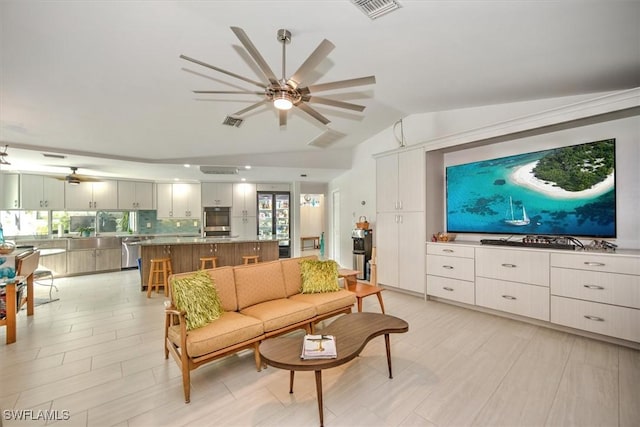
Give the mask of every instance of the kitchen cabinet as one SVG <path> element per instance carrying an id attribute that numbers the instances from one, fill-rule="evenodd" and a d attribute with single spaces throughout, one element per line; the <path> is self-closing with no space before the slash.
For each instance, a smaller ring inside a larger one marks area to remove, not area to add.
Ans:
<path id="1" fill-rule="evenodd" d="M 421 294 L 426 294 L 425 254 L 426 232 L 425 207 L 425 157 L 423 149 L 411 149 L 382 156 L 376 158 L 376 191 L 377 209 L 375 243 L 377 250 L 378 280 L 381 284 Z"/>
<path id="2" fill-rule="evenodd" d="M 240 237 L 252 239 L 256 237 L 257 233 L 257 189 L 255 184 L 244 183 L 233 184 L 233 199 L 231 225 L 231 235 Z"/>
<path id="3" fill-rule="evenodd" d="M 38 175 L 25 174 L 21 175 L 20 192 L 21 208 L 33 210 L 61 210 L 65 209 L 65 196 L 64 181 L 51 177 Z"/>
<path id="4" fill-rule="evenodd" d="M 233 203 L 233 183 L 219 183 L 203 182 L 201 185 L 201 202 L 203 207 L 231 207 Z"/>
<path id="5" fill-rule="evenodd" d="M 237 183 L 233 185 L 233 195 L 232 216 L 240 217 L 245 216 L 251 216 L 255 217 L 257 214 L 257 189 L 255 184 L 247 183 Z"/>
<path id="6" fill-rule="evenodd" d="M 273 243 L 272 241 L 265 243 L 258 241 L 252 242 L 236 243 L 235 265 L 243 264 L 243 256 L 257 255 L 259 258 L 259 262 L 273 261 L 279 259 L 279 254 L 278 245 Z"/>
<path id="7" fill-rule="evenodd" d="M 149 210 L 153 209 L 153 183 L 148 182 L 128 181 L 118 181 L 118 209 L 129 210 Z"/>
<path id="8" fill-rule="evenodd" d="M 7 210 L 20 208 L 20 189 L 19 174 L 1 174 L 2 182 L 2 197 L 0 198 L 1 208 Z"/>
<path id="9" fill-rule="evenodd" d="M 157 186 L 157 218 L 191 218 L 200 219 L 201 213 L 201 188 L 200 184 L 184 183 L 159 183 Z"/>
<path id="10" fill-rule="evenodd" d="M 65 209 L 70 210 L 99 210 L 118 209 L 118 190 L 117 181 L 108 180 L 97 182 L 85 182 L 75 185 L 65 182 Z"/>
<path id="11" fill-rule="evenodd" d="M 231 232 L 232 236 L 245 239 L 255 239 L 257 234 L 257 216 L 243 216 L 237 217 L 235 216 L 231 218 Z"/>
<path id="12" fill-rule="evenodd" d="M 217 267 L 228 266 L 235 265 L 235 245 L 231 244 L 225 244 L 211 243 L 209 244 L 193 245 L 193 258 L 197 265 L 194 269 L 195 270 L 200 268 L 200 264 L 199 259 L 202 257 L 207 257 L 216 256 L 217 258 L 216 263 Z"/>
<path id="13" fill-rule="evenodd" d="M 73 250 L 67 252 L 67 274 L 78 274 L 99 272 L 121 270 L 121 249 L 85 249 L 83 250 Z"/>

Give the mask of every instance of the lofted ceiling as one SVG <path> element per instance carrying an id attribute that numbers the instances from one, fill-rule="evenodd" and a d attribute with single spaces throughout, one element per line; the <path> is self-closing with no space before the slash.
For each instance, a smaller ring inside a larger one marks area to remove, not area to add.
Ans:
<path id="1" fill-rule="evenodd" d="M 297 181 L 327 182 L 350 168 L 353 147 L 412 114 L 640 87 L 640 1 L 419 1 L 399 0 L 401 8 L 372 21 L 349 0 L 215 1 L 67 1 L 1 0 L 0 5 L 0 144 L 9 144 L 7 169 L 66 174 L 69 166 L 79 167 L 79 174 L 156 180 L 183 179 L 206 180 Z M 288 113 L 287 128 L 279 128 L 277 111 L 270 105 L 247 112 L 240 128 L 223 125 L 225 117 L 258 101 L 259 96 L 194 94 L 192 90 L 255 90 L 248 83 L 180 59 L 181 53 L 254 80 L 267 81 L 230 28 L 233 25 L 243 29 L 278 77 L 282 71 L 282 47 L 275 36 L 281 27 L 293 33 L 286 55 L 286 74 L 293 73 L 325 37 L 336 47 L 316 68 L 305 85 L 375 75 L 377 84 L 325 92 L 321 95 L 367 107 L 362 113 L 314 104 L 315 108 L 331 121 L 326 127 L 296 108 Z M 252 165 L 234 176 L 201 174 L 197 165 L 239 166 Z M 45 157 L 43 153 L 62 154 L 64 159 Z M 327 146 L 308 145 L 315 140 Z"/>

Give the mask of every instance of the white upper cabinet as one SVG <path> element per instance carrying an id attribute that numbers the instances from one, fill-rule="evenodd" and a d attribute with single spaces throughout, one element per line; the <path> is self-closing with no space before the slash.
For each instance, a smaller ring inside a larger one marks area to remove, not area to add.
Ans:
<path id="1" fill-rule="evenodd" d="M 0 178 L 2 178 L 2 194 L 0 198 L 0 208 L 9 210 L 10 209 L 20 209 L 20 191 L 19 174 L 0 174 Z"/>
<path id="2" fill-rule="evenodd" d="M 118 200 L 117 181 L 108 180 L 97 182 L 83 182 L 74 186 L 66 181 L 65 186 L 65 208 L 68 210 L 101 210 L 118 209 Z"/>
<path id="3" fill-rule="evenodd" d="M 121 209 L 144 210 L 149 210 L 153 209 L 153 184 L 149 182 L 127 181 L 118 181 L 118 208 Z"/>
<path id="4" fill-rule="evenodd" d="M 423 149 L 414 149 L 381 157 L 376 160 L 376 178 L 377 212 L 408 211 L 423 211 L 425 196 L 425 157 Z"/>
<path id="5" fill-rule="evenodd" d="M 233 183 L 221 183 L 203 182 L 201 185 L 201 194 L 202 192 L 201 201 L 203 207 L 231 207 L 233 199 Z"/>
<path id="6" fill-rule="evenodd" d="M 245 217 L 249 216 L 253 217 L 257 216 L 257 190 L 255 184 L 245 183 L 237 183 L 233 185 L 233 195 L 232 216 L 239 217 L 245 216 Z"/>
<path id="7" fill-rule="evenodd" d="M 201 188 L 200 184 L 183 183 L 161 183 L 157 185 L 157 218 L 200 218 L 201 212 Z"/>
<path id="8" fill-rule="evenodd" d="M 65 194 L 64 181 L 51 177 L 38 175 L 22 174 L 21 179 L 20 191 L 21 197 L 21 208 L 33 210 L 63 210 L 65 207 Z"/>

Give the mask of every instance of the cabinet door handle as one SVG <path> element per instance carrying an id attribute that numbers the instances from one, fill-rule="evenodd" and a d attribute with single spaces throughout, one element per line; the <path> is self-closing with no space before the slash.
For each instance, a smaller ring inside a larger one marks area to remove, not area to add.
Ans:
<path id="1" fill-rule="evenodd" d="M 605 321 L 605 319 L 597 316 L 588 315 L 584 315 L 584 318 L 594 321 L 603 322 Z"/>
<path id="2" fill-rule="evenodd" d="M 605 266 L 605 263 L 597 262 L 584 262 L 585 265 L 590 266 L 598 266 L 600 267 Z"/>
<path id="3" fill-rule="evenodd" d="M 455 250 L 449 249 L 443 249 L 442 252 L 453 253 L 454 251 Z"/>
<path id="4" fill-rule="evenodd" d="M 454 289 L 449 287 L 443 287 L 444 290 L 452 292 L 453 290 L 454 292 Z"/>
<path id="5" fill-rule="evenodd" d="M 597 285 L 586 284 L 582 286 L 586 287 L 585 288 L 597 290 L 604 290 L 605 288 L 601 286 Z"/>
<path id="6" fill-rule="evenodd" d="M 511 268 L 515 268 L 518 266 L 514 264 L 504 263 L 500 265 L 504 266 L 502 267 Z"/>
<path id="7" fill-rule="evenodd" d="M 447 265 L 443 265 L 442 267 L 446 269 L 453 270 L 454 268 L 453 266 Z"/>
<path id="8" fill-rule="evenodd" d="M 510 300 L 516 300 L 517 298 L 513 296 L 507 295 L 502 295 L 502 298 Z"/>

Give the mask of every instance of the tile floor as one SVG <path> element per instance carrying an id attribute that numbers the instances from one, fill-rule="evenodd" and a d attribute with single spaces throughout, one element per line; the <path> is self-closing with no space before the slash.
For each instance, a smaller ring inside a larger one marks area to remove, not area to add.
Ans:
<path id="1" fill-rule="evenodd" d="M 394 380 L 387 377 L 383 338 L 372 340 L 357 360 L 323 373 L 325 426 L 640 426 L 640 352 L 635 350 L 386 290 L 383 294 L 387 313 L 403 318 L 410 323 L 410 332 L 391 336 Z M 245 352 L 204 366 L 192 372 L 192 403 L 184 404 L 180 373 L 174 361 L 163 359 L 163 296 L 155 294 L 150 300 L 140 291 L 138 270 L 56 279 L 59 301 L 37 307 L 34 318 L 19 314 L 18 343 L 6 346 L 4 328 L 0 328 L 0 406 L 3 426 L 55 425 L 60 426 L 318 426 L 314 379 L 312 373 L 298 373 L 294 395 L 288 393 L 288 372 L 271 368 L 256 373 L 252 353 Z M 55 414 L 59 420 L 15 420 L 12 410 L 33 410 L 33 414 Z M 365 298 L 365 311 L 379 311 L 376 298 Z M 48 289 L 37 287 L 38 297 L 48 297 Z"/>

